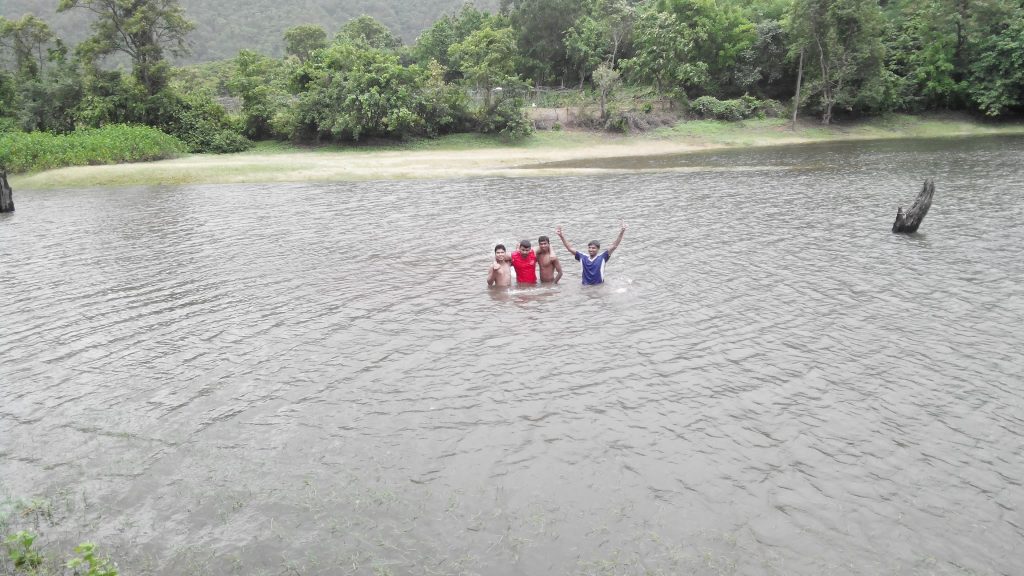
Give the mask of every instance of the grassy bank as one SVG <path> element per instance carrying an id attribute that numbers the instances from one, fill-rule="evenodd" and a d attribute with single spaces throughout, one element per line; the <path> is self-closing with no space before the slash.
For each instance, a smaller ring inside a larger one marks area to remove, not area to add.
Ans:
<path id="1" fill-rule="evenodd" d="M 682 153 L 713 148 L 743 147 L 831 141 L 905 138 L 950 137 L 1003 134 L 1024 134 L 1024 123 L 986 123 L 963 116 L 915 116 L 893 115 L 855 123 L 824 126 L 810 120 L 800 122 L 794 130 L 787 119 L 769 119 L 738 122 L 690 121 L 632 136 L 582 131 L 541 131 L 529 138 L 513 143 L 486 135 L 462 134 L 433 139 L 400 143 L 372 143 L 355 146 L 306 147 L 274 142 L 261 143 L 248 152 L 220 155 L 192 155 L 153 162 L 64 168 L 14 176 L 10 180 L 15 190 L 84 187 L 314 181 L 342 181 L 427 178 L 432 179 L 497 176 L 531 176 L 560 173 L 538 166 L 551 161 L 628 156 Z"/>

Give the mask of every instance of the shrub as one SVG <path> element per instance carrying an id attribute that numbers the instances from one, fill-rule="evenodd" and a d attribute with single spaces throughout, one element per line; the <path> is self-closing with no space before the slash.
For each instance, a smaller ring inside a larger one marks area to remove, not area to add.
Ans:
<path id="1" fill-rule="evenodd" d="M 163 92 L 154 96 L 150 101 L 150 109 L 155 115 L 154 120 L 161 129 L 183 141 L 190 152 L 232 153 L 247 150 L 252 146 L 252 142 L 240 134 L 240 127 L 234 124 L 222 106 L 207 95 L 195 94 L 180 96 L 175 93 Z"/>
<path id="2" fill-rule="evenodd" d="M 711 96 L 702 96 L 691 102 L 690 111 L 700 118 L 705 119 L 736 121 L 751 118 L 777 117 L 784 113 L 781 103 L 771 100 L 761 100 L 745 94 L 741 98 L 729 100 L 719 100 Z"/>
<path id="3" fill-rule="evenodd" d="M 480 121 L 479 130 L 484 133 L 498 133 L 513 141 L 533 134 L 533 127 L 532 123 L 523 111 L 519 100 L 515 98 L 505 98 L 500 100 L 484 112 Z"/>
<path id="4" fill-rule="evenodd" d="M 0 164 L 13 173 L 37 171 L 68 166 L 107 164 L 158 160 L 178 156 L 186 151 L 186 146 L 178 139 L 151 127 L 127 125 L 109 125 L 101 128 L 78 130 L 65 136 L 41 132 L 11 132 L 0 134 Z"/>

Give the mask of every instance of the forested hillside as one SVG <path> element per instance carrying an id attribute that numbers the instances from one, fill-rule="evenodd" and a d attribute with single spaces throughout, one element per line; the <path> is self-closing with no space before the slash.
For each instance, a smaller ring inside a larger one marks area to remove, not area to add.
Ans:
<path id="1" fill-rule="evenodd" d="M 388 27 L 407 43 L 411 43 L 442 15 L 459 9 L 466 0 L 181 0 L 186 17 L 197 25 L 188 38 L 192 51 L 191 56 L 177 60 L 182 63 L 208 61 L 232 58 L 243 48 L 274 56 L 282 56 L 284 47 L 283 32 L 288 28 L 303 24 L 317 24 L 333 35 L 345 22 L 364 14 L 371 16 Z M 73 44 L 85 39 L 91 31 L 82 23 L 88 13 L 78 10 L 57 14 L 58 0 L 2 0 L 0 4 L 0 15 L 14 21 L 27 13 L 32 13 L 49 23 L 58 36 Z M 481 9 L 492 11 L 498 8 L 499 0 L 467 0 Z"/>
<path id="2" fill-rule="evenodd" d="M 770 115 L 813 115 L 824 124 L 893 112 L 964 111 L 999 119 L 1024 114 L 1024 9 L 1020 0 L 989 0 L 967 3 L 960 0 L 726 0 L 497 0 L 496 12 L 451 0 L 406 3 L 351 0 L 335 8 L 309 0 L 282 9 L 266 0 L 231 1 L 196 10 L 196 0 L 59 0 L 62 15 L 79 19 L 68 37 L 33 15 L 0 18 L 0 165 L 16 171 L 52 167 L 53 154 L 67 148 L 46 138 L 119 124 L 145 125 L 175 137 L 190 151 L 238 151 L 266 139 L 317 143 L 429 137 L 460 132 L 499 134 L 512 139 L 530 135 L 535 125 L 525 110 L 552 104 L 578 106 L 573 125 L 618 131 L 640 130 L 688 118 L 733 120 Z M 170 60 L 190 45 L 205 63 L 183 66 Z M 60 161 L 86 163 L 103 159 L 75 155 Z"/>

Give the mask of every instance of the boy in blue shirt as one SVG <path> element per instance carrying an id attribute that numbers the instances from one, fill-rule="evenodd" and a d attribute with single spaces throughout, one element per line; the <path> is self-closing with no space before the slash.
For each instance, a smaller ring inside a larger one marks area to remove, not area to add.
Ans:
<path id="1" fill-rule="evenodd" d="M 588 254 L 577 251 L 568 243 L 560 226 L 556 229 L 556 233 L 562 241 L 568 251 L 574 254 L 576 260 L 580 261 L 583 267 L 582 276 L 582 283 L 586 285 L 601 284 L 604 280 L 603 272 L 605 263 L 609 260 L 611 255 L 616 249 L 622 240 L 627 227 L 624 223 L 620 223 L 620 230 L 617 237 L 609 248 L 599 254 L 600 246 L 599 241 L 593 240 L 588 243 Z"/>

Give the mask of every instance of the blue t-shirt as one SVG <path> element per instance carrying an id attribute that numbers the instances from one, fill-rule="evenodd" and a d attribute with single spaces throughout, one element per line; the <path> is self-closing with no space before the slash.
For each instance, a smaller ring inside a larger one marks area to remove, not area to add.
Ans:
<path id="1" fill-rule="evenodd" d="M 610 256 L 607 249 L 592 259 L 589 255 L 576 250 L 575 256 L 576 260 L 580 261 L 583 267 L 582 276 L 582 284 L 587 285 L 599 284 L 604 282 L 603 273 L 604 267 Z"/>

